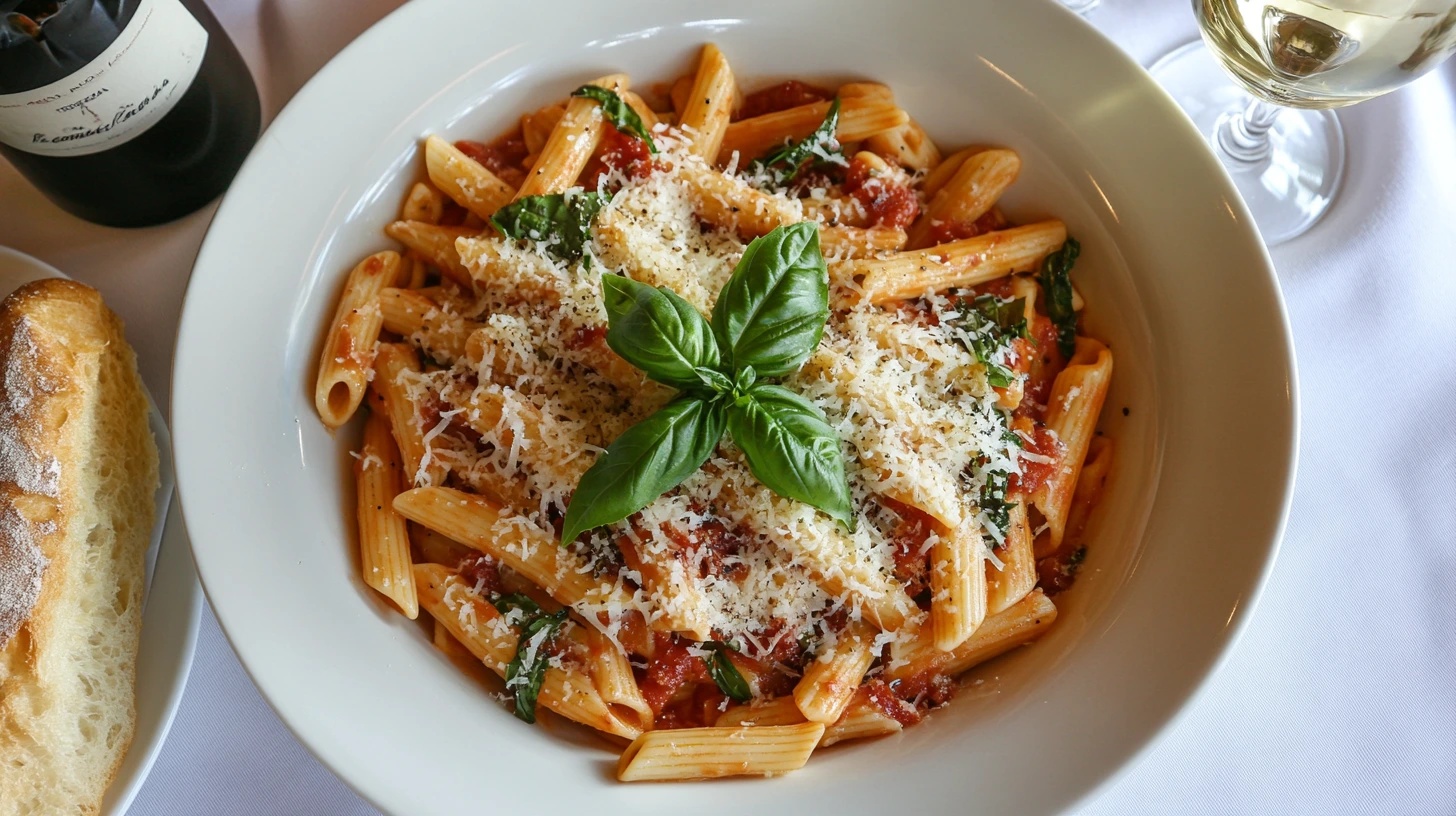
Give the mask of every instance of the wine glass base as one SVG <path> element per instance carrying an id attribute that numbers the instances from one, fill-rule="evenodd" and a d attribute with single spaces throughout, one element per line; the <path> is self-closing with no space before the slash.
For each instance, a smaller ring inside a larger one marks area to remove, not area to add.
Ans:
<path id="1" fill-rule="evenodd" d="M 1079 15 L 1086 15 L 1099 5 L 1100 0 L 1061 0 L 1062 4 Z"/>
<path id="2" fill-rule="evenodd" d="M 1269 154 L 1255 162 L 1235 161 L 1214 143 L 1214 148 L 1238 189 L 1267 245 L 1274 246 L 1302 234 L 1322 217 L 1338 189 L 1343 176 L 1345 153 L 1343 129 L 1333 111 L 1282 108 L 1269 133 Z M 1252 98 L 1231 80 L 1201 39 L 1176 49 L 1153 64 L 1149 72 L 1168 91 L 1212 143 L 1225 118 L 1239 114 Z"/>

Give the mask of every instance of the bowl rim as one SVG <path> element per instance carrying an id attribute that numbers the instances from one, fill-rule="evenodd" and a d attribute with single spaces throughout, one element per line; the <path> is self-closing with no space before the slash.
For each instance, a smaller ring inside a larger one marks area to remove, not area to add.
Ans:
<path id="1" fill-rule="evenodd" d="M 1065 15 L 1082 27 L 1083 35 L 1101 51 L 1099 59 L 1116 63 L 1123 72 L 1130 68 L 1139 77 L 1139 92 L 1158 96 L 1164 114 L 1180 121 L 1186 134 L 1205 147 L 1202 163 L 1226 194 L 1223 204 L 1253 239 L 1273 304 L 1277 306 L 1284 353 L 1281 363 L 1287 375 L 1288 432 L 1284 454 L 1282 493 L 1258 570 L 1249 570 L 1240 598 L 1220 641 L 1213 647 L 1199 671 L 1199 677 L 1163 721 L 1143 736 L 1140 746 L 1123 757 L 1101 780 L 1064 804 L 1067 812 L 1085 805 L 1104 794 L 1147 758 L 1205 695 L 1246 630 L 1271 575 L 1287 527 L 1297 473 L 1301 422 L 1295 345 L 1288 311 L 1271 259 L 1229 177 L 1179 106 L 1135 61 L 1098 30 L 1053 0 L 1032 0 L 1028 5 L 1043 7 L 1041 13 Z M 274 119 L 238 174 L 239 179 L 250 179 L 271 152 L 264 147 L 270 132 L 290 128 L 325 94 L 342 83 L 349 65 L 378 50 L 400 21 L 461 0 L 422 0 L 396 8 L 340 51 L 300 89 Z M 243 657 L 248 648 L 235 640 L 231 608 L 215 608 L 221 627 L 249 677 L 292 734 L 326 767 L 369 803 L 388 813 L 386 801 L 349 774 L 346 766 L 333 752 L 317 745 L 313 735 L 302 731 L 284 711 L 273 687 L 258 676 L 264 670 Z M 191 396 L 177 384 L 193 357 L 182 347 L 199 318 L 194 299 L 201 276 L 192 276 L 185 294 L 173 362 L 173 417 L 181 416 L 180 406 Z M 195 261 L 194 271 L 212 264 L 221 224 L 227 224 L 240 196 L 229 193 L 223 198 Z M 203 587 L 212 599 L 212 585 L 204 573 L 207 557 L 196 536 L 192 539 Z M 182 470 L 192 471 L 178 455 L 178 490 L 184 492 Z M 331 236 L 323 236 L 319 244 L 327 243 Z"/>

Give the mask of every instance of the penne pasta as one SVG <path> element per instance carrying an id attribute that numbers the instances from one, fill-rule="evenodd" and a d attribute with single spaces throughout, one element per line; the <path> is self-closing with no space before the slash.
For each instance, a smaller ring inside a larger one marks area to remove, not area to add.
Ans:
<path id="1" fill-rule="evenodd" d="M 633 608 L 632 597 L 623 587 L 598 580 L 579 559 L 556 542 L 552 533 L 538 528 L 489 499 L 445 487 L 426 487 L 406 491 L 395 498 L 394 507 L 406 518 L 434 530 L 451 539 L 491 556 L 545 590 L 553 599 L 590 617 L 610 609 L 629 610 Z"/>
<path id="2" fill-rule="evenodd" d="M 831 102 L 817 102 L 734 122 L 727 126 L 717 157 L 717 164 L 725 165 L 738 153 L 740 167 L 755 158 L 761 157 L 788 140 L 798 140 L 809 136 L 824 120 L 830 108 Z M 908 115 L 891 100 L 862 96 L 842 96 L 836 138 L 842 143 L 862 140 L 877 133 L 899 127 L 909 121 Z"/>
<path id="3" fill-rule="evenodd" d="M 314 394 L 315 409 L 328 428 L 338 428 L 350 419 L 364 398 L 376 344 L 382 324 L 378 300 L 379 292 L 394 283 L 399 274 L 402 258 L 395 252 L 381 252 L 366 258 L 351 271 L 339 300 L 322 349 Z"/>
<path id="4" fill-rule="evenodd" d="M 1060 220 L 1048 221 L 989 233 L 924 249 L 906 252 L 883 259 L 850 261 L 831 267 L 831 279 L 845 290 L 838 297 L 837 306 L 845 308 L 862 303 L 878 304 L 923 296 L 927 292 L 940 291 L 954 287 L 970 287 L 1020 271 L 1030 270 L 1044 257 L 1066 242 L 1066 229 Z"/>
<path id="5" fill-rule="evenodd" d="M 902 723 L 883 712 L 866 697 L 861 690 L 853 699 L 839 720 L 827 727 L 820 743 L 820 747 L 826 747 L 849 740 L 865 739 L 897 733 L 903 730 Z"/>
<path id="6" fill-rule="evenodd" d="M 883 676 L 887 682 L 903 681 L 935 674 L 955 676 L 977 665 L 1037 639 L 1053 624 L 1057 616 L 1056 606 L 1038 589 L 1001 613 L 987 618 L 973 635 L 950 652 L 941 651 L 935 646 L 933 634 L 923 628 L 917 636 L 893 645 L 891 659 Z"/>
<path id="7" fill-rule="evenodd" d="M 598 693 L 619 719 L 632 724 L 642 731 L 652 730 L 654 722 L 654 713 L 642 694 L 635 678 L 627 655 L 621 646 L 601 631 L 588 626 L 577 628 L 587 648 L 589 672 Z"/>
<path id="8" fill-rule="evenodd" d="M 563 113 L 531 167 L 524 182 L 516 193 L 515 199 L 563 192 L 574 185 L 600 141 L 605 121 L 600 113 L 598 103 L 589 98 L 573 97 L 566 104 Z M 629 88 L 626 74 L 612 74 L 593 80 L 589 83 L 621 94 Z"/>
<path id="9" fill-rule="evenodd" d="M 826 255 L 832 255 L 842 258 L 875 258 L 881 253 L 899 251 L 906 245 L 907 235 L 903 230 L 884 227 L 871 227 L 867 228 L 844 226 L 820 227 L 820 236 L 821 248 Z"/>
<path id="10" fill-rule="evenodd" d="M 528 154 L 539 155 L 557 124 L 565 114 L 565 104 L 557 102 L 543 107 L 534 112 L 523 115 L 520 122 L 523 140 L 527 148 Z"/>
<path id="11" fill-rule="evenodd" d="M 830 724 L 837 722 L 844 713 L 875 657 L 873 646 L 876 633 L 873 627 L 863 622 L 851 622 L 838 635 L 830 652 L 806 665 L 802 676 L 793 693 L 793 699 L 800 713 L 809 721 Z"/>
<path id="12" fill-rule="evenodd" d="M 748 236 L 764 235 L 780 226 L 804 220 L 802 208 L 793 202 L 761 192 L 742 180 L 716 171 L 704 164 L 690 161 L 682 164 L 679 169 L 681 176 L 695 192 L 697 200 L 696 212 L 703 220 L 715 226 L 731 229 Z"/>
<path id="13" fill-rule="evenodd" d="M 421 182 L 414 184 L 401 209 L 400 220 L 407 221 L 415 221 L 431 224 L 438 224 L 443 215 L 444 203 L 444 195 L 437 189 L 426 183 Z"/>
<path id="14" fill-rule="evenodd" d="M 1113 361 L 1111 351 L 1098 340 L 1079 336 L 1076 343 L 1076 353 L 1053 383 L 1048 403 L 1046 426 L 1062 443 L 1065 449 L 1058 468 L 1031 496 L 1031 503 L 1045 520 L 1048 543 L 1037 548 L 1054 551 L 1061 545 L 1075 489 L 1110 383 Z"/>
<path id="15" fill-rule="evenodd" d="M 451 144 L 438 136 L 432 135 L 426 139 L 424 148 L 427 171 L 431 181 L 440 191 L 462 207 L 484 220 L 488 220 L 497 210 L 513 201 L 516 192 L 511 186 Z"/>
<path id="16" fill-rule="evenodd" d="M 972 156 L 987 148 L 979 146 L 971 146 L 963 149 L 947 157 L 939 164 L 927 173 L 920 186 L 921 195 L 927 200 L 933 200 L 958 172 L 963 164 Z"/>
<path id="17" fill-rule="evenodd" d="M 903 727 L 900 722 L 882 712 L 868 697 L 861 686 L 853 695 L 842 715 L 833 723 L 827 725 L 819 744 L 821 748 L 845 741 L 868 738 L 900 732 Z M 784 697 L 761 703 L 733 706 L 716 719 L 715 727 L 762 726 L 782 726 L 807 722 L 792 698 Z"/>
<path id="18" fill-rule="evenodd" d="M 1069 513 L 1062 546 L 1057 549 L 1065 550 L 1068 540 L 1079 540 L 1089 521 L 1090 514 L 1100 501 L 1107 477 L 1112 465 L 1115 445 L 1107 436 L 1095 435 L 1089 444 L 1088 452 L 1074 490 L 1072 507 Z M 1053 553 L 1047 552 L 1035 554 L 1039 558 Z"/>
<path id="19" fill-rule="evenodd" d="M 910 230 L 908 246 L 913 249 L 922 248 L 932 243 L 929 239 L 935 227 L 943 222 L 971 224 L 989 211 L 1018 175 L 1021 163 L 1018 155 L 1013 150 L 993 149 L 979 152 L 967 158 L 943 189 L 938 192 Z"/>
<path id="20" fill-rule="evenodd" d="M 397 221 L 385 227 L 386 234 L 420 255 L 456 283 L 467 288 L 472 286 L 471 276 L 460 260 L 455 248 L 456 238 L 476 235 L 480 230 L 467 227 L 450 227 L 412 221 Z"/>
<path id="21" fill-rule="evenodd" d="M 750 704 L 732 706 L 716 718 L 714 725 L 718 727 L 763 726 L 789 725 L 807 722 L 793 697 L 787 696 L 764 701 L 755 701 Z"/>
<path id="22" fill-rule="evenodd" d="M 419 588 L 420 604 L 483 664 L 499 676 L 504 677 L 507 666 L 516 653 L 520 631 L 507 623 L 493 605 L 476 595 L 456 573 L 438 565 L 422 564 L 415 568 L 416 583 Z M 601 698 L 590 677 L 577 668 L 564 669 L 553 666 L 547 668 L 538 697 L 538 703 L 562 716 L 609 734 L 632 740 L 641 733 L 640 728 L 619 718 Z"/>
<path id="23" fill-rule="evenodd" d="M 374 360 L 374 377 L 370 385 L 377 397 L 374 407 L 386 415 L 404 464 L 407 484 L 416 485 L 434 484 L 443 478 L 443 467 L 430 457 L 424 434 L 423 421 L 403 379 L 421 371 L 418 355 L 411 347 L 402 344 L 380 343 Z"/>
<path id="24" fill-rule="evenodd" d="M 450 362 L 464 357 L 466 344 L 470 335 L 479 327 L 478 323 L 461 319 L 451 320 L 434 300 L 417 290 L 386 288 L 380 292 L 379 299 L 384 329 L 391 332 L 418 342 L 423 349 L 434 357 Z"/>
<path id="25" fill-rule="evenodd" d="M 707 727 L 648 732 L 636 738 L 619 759 L 617 779 L 624 782 L 719 778 L 730 776 L 752 775 L 773 776 L 802 768 L 823 734 L 826 727 L 818 722 L 793 725 L 729 728 Z"/>
<path id="26" fill-rule="evenodd" d="M 355 461 L 354 470 L 357 493 L 357 515 L 362 576 L 365 583 L 393 602 L 404 615 L 413 620 L 419 615 L 410 551 L 410 542 L 405 520 L 393 508 L 393 499 L 406 488 L 406 478 L 400 454 L 391 434 L 388 420 L 383 413 L 372 412 L 366 422 L 362 447 Z"/>
<path id="27" fill-rule="evenodd" d="M 987 613 L 987 578 L 981 529 L 977 523 L 967 518 L 954 528 L 938 537 L 931 551 L 931 620 L 936 648 L 943 652 L 950 652 L 966 641 L 982 623 Z"/>
<path id="28" fill-rule="evenodd" d="M 1014 605 L 1032 591 L 1037 581 L 1036 561 L 1034 556 L 1031 532 L 1028 525 L 1026 503 L 1024 499 L 1012 505 L 1009 511 L 1010 524 L 1004 534 L 1006 543 L 995 553 L 1001 562 L 999 569 L 988 561 L 986 565 L 987 582 L 986 611 L 987 615 L 995 615 Z"/>
<path id="29" fill-rule="evenodd" d="M 717 46 L 710 43 L 703 47 L 694 79 L 684 99 L 684 107 L 679 109 L 678 128 L 689 136 L 689 152 L 708 161 L 714 160 L 718 155 L 730 122 L 736 94 L 736 82 L 732 71 L 725 57 Z"/>

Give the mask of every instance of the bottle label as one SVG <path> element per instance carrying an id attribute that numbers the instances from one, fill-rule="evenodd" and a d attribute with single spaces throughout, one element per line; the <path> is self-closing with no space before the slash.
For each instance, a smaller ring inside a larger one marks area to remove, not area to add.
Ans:
<path id="1" fill-rule="evenodd" d="M 207 32 L 178 0 L 141 0 L 131 20 L 112 44 L 84 68 L 63 79 L 37 89 L 13 94 L 0 94 L 0 142 L 30 153 L 51 156 L 78 156 L 104 151 L 134 138 L 162 119 L 185 93 L 201 68 L 208 40 Z"/>

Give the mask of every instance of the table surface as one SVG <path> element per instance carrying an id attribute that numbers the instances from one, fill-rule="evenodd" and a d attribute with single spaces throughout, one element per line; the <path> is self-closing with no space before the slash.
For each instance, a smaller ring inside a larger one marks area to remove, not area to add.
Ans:
<path id="1" fill-rule="evenodd" d="M 1341 112 L 1351 157 L 1344 187 L 1328 216 L 1310 233 L 1273 251 L 1298 346 L 1303 422 L 1300 474 L 1286 539 L 1262 602 L 1231 659 L 1147 757 L 1087 808 L 1084 813 L 1456 813 L 1456 554 L 1456 321 L 1449 310 L 1456 297 L 1456 72 L 1455 60 L 1399 92 Z M 131 814 L 375 814 L 296 742 L 256 692 L 209 612 L 205 618 L 190 683 L 168 741 Z M 168 405 L 173 342 L 190 268 L 214 208 L 162 227 L 127 232 L 93 226 L 64 215 L 0 161 L 0 243 L 31 253 L 98 289 L 125 320 L 146 380 L 161 405 Z M 339 49 L 396 6 L 400 0 L 209 0 L 257 78 L 264 108 L 270 116 Z M 1105 0 L 1089 20 L 1144 65 L 1197 35 L 1187 2 Z"/>

